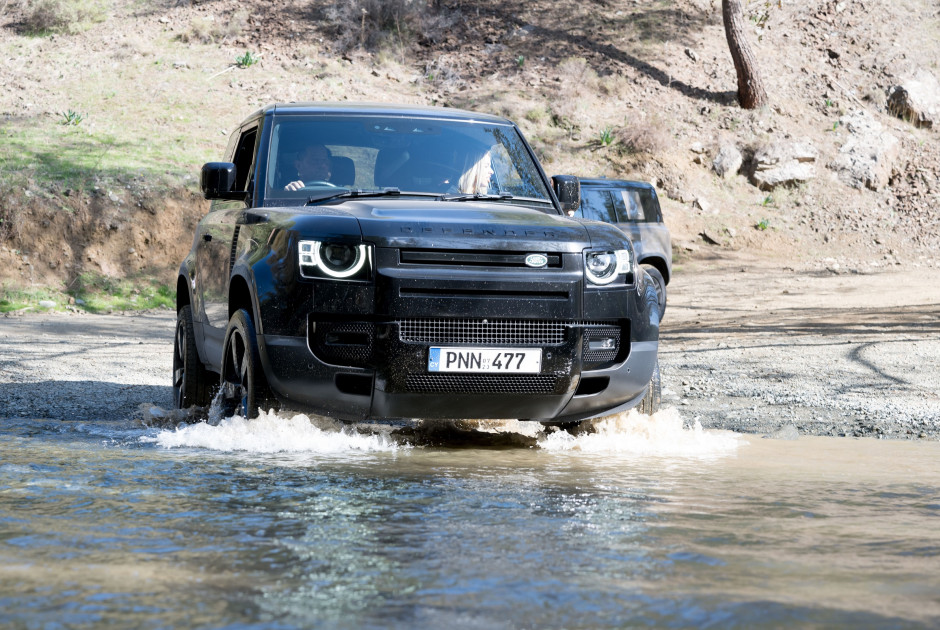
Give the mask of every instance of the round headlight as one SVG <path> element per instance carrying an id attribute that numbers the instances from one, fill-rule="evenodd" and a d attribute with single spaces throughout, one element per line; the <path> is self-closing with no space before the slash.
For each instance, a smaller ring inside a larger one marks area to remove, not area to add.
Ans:
<path id="1" fill-rule="evenodd" d="M 618 265 L 618 259 L 616 253 L 612 251 L 606 252 L 591 252 L 587 253 L 585 270 L 589 280 L 593 283 L 602 285 L 611 283 L 617 277 Z"/>
<path id="2" fill-rule="evenodd" d="M 347 244 L 341 244 L 323 243 L 320 248 L 320 261 L 324 269 L 328 272 L 339 273 L 343 273 L 350 269 L 354 268 L 359 261 L 360 257 L 359 247 Z"/>
<path id="3" fill-rule="evenodd" d="M 306 277 L 327 277 L 341 279 L 365 279 L 359 276 L 367 273 L 370 266 L 371 250 L 369 245 L 363 244 L 335 243 L 316 241 L 301 241 L 299 245 L 299 258 L 301 274 Z"/>
<path id="4" fill-rule="evenodd" d="M 366 245 L 359 245 L 328 243 L 320 243 L 315 253 L 315 264 L 321 268 L 323 272 L 330 276 L 338 278 L 347 278 L 354 275 L 361 270 L 366 261 Z"/>

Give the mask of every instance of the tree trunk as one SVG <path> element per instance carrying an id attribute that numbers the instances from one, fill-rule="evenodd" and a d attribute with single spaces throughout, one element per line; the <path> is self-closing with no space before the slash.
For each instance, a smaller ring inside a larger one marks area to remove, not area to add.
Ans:
<path id="1" fill-rule="evenodd" d="M 754 55 L 746 38 L 745 31 L 746 24 L 740 0 L 722 0 L 723 19 L 727 40 L 736 71 L 738 84 L 738 98 L 740 106 L 745 109 L 754 109 L 766 105 L 769 100 L 759 73 Z"/>

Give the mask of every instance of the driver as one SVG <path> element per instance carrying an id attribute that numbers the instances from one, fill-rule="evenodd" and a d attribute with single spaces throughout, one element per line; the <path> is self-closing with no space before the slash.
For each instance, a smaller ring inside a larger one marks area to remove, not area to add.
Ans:
<path id="1" fill-rule="evenodd" d="M 294 165 L 297 172 L 297 180 L 289 182 L 284 189 L 288 191 L 296 191 L 305 188 L 305 183 L 314 181 L 327 182 L 332 174 L 332 154 L 324 145 L 309 145 L 298 156 L 294 161 Z"/>

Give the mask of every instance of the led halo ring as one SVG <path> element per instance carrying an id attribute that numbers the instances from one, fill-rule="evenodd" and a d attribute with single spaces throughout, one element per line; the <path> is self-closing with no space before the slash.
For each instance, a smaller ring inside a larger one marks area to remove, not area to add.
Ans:
<path id="1" fill-rule="evenodd" d="M 340 279 L 350 278 L 360 272 L 370 259 L 370 247 L 366 244 L 353 245 L 338 243 L 328 243 L 320 241 L 300 241 L 300 259 L 301 265 L 311 265 L 320 269 L 322 273 L 330 277 Z M 358 251 L 353 265 L 343 270 L 336 270 L 325 264 L 321 255 L 321 249 L 329 245 L 336 245 L 352 247 Z"/>

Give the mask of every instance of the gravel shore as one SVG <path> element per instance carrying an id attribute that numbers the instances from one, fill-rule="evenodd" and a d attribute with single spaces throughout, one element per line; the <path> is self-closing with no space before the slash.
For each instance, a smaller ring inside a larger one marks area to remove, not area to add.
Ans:
<path id="1" fill-rule="evenodd" d="M 900 269 L 870 273 L 828 269 L 799 271 L 746 261 L 693 264 L 678 270 L 669 288 L 669 305 L 660 338 L 665 406 L 677 406 L 687 422 L 714 428 L 787 437 L 799 435 L 865 436 L 907 439 L 940 439 L 940 271 L 933 269 Z M 130 315 L 42 314 L 0 317 L 0 418 L 125 421 L 138 416 L 141 403 L 171 407 L 170 371 L 175 315 L 170 310 Z"/>

